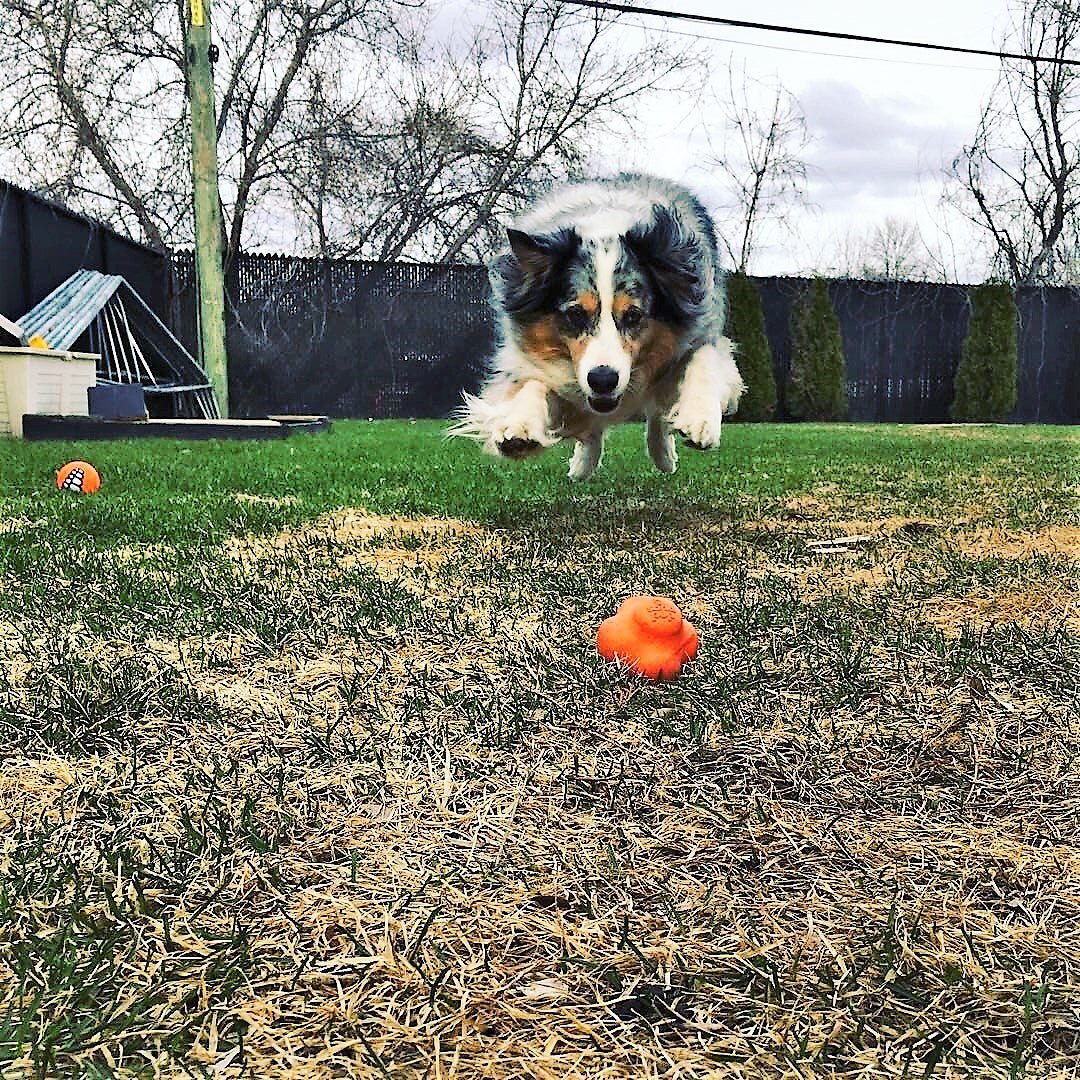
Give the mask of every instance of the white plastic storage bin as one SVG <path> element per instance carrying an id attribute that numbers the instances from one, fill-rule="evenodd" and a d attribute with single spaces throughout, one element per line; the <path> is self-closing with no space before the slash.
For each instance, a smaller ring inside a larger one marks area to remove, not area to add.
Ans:
<path id="1" fill-rule="evenodd" d="M 91 354 L 34 349 L 25 347 L 1 347 L 0 352 L 0 436 L 22 437 L 24 414 L 88 415 L 88 389 L 95 385 L 98 356 Z"/>

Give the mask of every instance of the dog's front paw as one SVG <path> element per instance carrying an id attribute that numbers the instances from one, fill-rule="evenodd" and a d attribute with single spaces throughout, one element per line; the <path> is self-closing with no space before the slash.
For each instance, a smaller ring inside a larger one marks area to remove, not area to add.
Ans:
<path id="1" fill-rule="evenodd" d="M 552 444 L 553 440 L 544 423 L 538 418 L 524 418 L 519 415 L 513 415 L 495 423 L 492 430 L 492 443 L 499 454 L 512 459 L 520 459 L 539 452 Z"/>
<path id="2" fill-rule="evenodd" d="M 671 474 L 676 471 L 678 463 L 678 455 L 674 437 L 667 423 L 658 416 L 648 415 L 646 427 L 646 446 L 648 454 L 656 468 L 664 474 Z"/>
<path id="3" fill-rule="evenodd" d="M 550 418 L 546 388 L 539 383 L 530 382 L 519 388 L 507 399 L 490 400 L 485 396 L 464 395 L 464 406 L 457 415 L 457 422 L 449 429 L 449 434 L 477 439 L 486 453 L 513 459 L 520 459 L 534 454 L 559 442 L 560 434 L 550 429 Z"/>
<path id="4" fill-rule="evenodd" d="M 518 460 L 539 452 L 544 448 L 538 440 L 516 437 L 510 437 L 496 443 L 497 452 L 507 458 Z"/>
<path id="5" fill-rule="evenodd" d="M 594 473 L 602 458 L 603 448 L 602 439 L 594 440 L 579 441 L 575 447 L 570 463 L 568 474 L 570 480 L 577 482 L 587 480 Z"/>
<path id="6" fill-rule="evenodd" d="M 722 420 L 721 409 L 707 410 L 691 406 L 677 408 L 667 419 L 669 424 L 684 437 L 688 446 L 695 449 L 710 449 L 718 445 L 721 436 Z"/>
<path id="7" fill-rule="evenodd" d="M 595 467 L 590 463 L 584 462 L 577 460 L 572 460 L 569 467 L 567 475 L 570 480 L 576 482 L 581 482 L 590 478 L 595 471 Z"/>
<path id="8" fill-rule="evenodd" d="M 670 433 L 666 433 L 654 440 L 650 439 L 648 448 L 651 459 L 658 470 L 665 474 L 672 474 L 676 471 L 678 463 L 678 456 L 674 438 Z"/>

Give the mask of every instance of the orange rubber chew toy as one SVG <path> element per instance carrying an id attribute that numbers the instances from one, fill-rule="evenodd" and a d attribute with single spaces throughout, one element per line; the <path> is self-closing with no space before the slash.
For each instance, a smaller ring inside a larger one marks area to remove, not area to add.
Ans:
<path id="1" fill-rule="evenodd" d="M 657 596 L 637 595 L 623 601 L 616 614 L 602 623 L 597 634 L 597 648 L 607 660 L 621 659 L 635 671 L 653 680 L 676 678 L 685 662 L 697 655 L 699 644 L 698 634 L 692 625 L 684 620 L 678 607 L 669 599 Z"/>

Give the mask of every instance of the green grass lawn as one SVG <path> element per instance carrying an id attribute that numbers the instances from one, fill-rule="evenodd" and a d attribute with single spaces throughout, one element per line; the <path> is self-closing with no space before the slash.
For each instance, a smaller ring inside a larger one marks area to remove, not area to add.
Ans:
<path id="1" fill-rule="evenodd" d="M 580 486 L 566 480 L 568 447 L 517 465 L 490 460 L 433 422 L 336 423 L 332 434 L 265 443 L 0 444 L 0 1075 L 6 1077 L 658 1077 L 1064 1075 L 1080 1053 L 1080 438 L 1069 428 L 730 425 L 717 452 L 682 451 L 679 473 L 663 478 L 646 461 L 640 427 L 617 431 L 600 472 Z M 671 595 L 701 632 L 702 652 L 676 683 L 653 685 L 596 656 L 595 629 L 628 594 Z M 73 457 L 94 461 L 104 480 L 96 496 L 58 494 L 54 470 Z"/>

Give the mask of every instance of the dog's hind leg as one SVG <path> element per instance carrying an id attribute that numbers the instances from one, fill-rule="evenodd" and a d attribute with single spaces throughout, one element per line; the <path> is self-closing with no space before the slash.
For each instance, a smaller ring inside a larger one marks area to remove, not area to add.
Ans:
<path id="1" fill-rule="evenodd" d="M 588 434 L 577 441 L 571 460 L 568 475 L 572 481 L 581 481 L 587 479 L 593 474 L 600 463 L 603 455 L 604 431 Z"/>
<path id="2" fill-rule="evenodd" d="M 646 417 L 646 446 L 650 458 L 658 470 L 669 475 L 677 470 L 678 458 L 674 437 L 665 419 L 660 414 L 649 412 Z"/>

